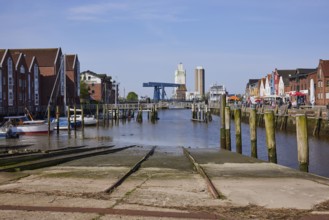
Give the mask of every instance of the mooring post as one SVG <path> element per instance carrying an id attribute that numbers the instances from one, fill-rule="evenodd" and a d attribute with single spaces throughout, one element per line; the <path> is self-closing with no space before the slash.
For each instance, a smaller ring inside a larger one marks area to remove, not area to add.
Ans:
<path id="1" fill-rule="evenodd" d="M 220 114 L 221 120 L 220 135 L 221 147 L 222 149 L 226 149 L 226 144 L 225 127 L 225 114 L 226 100 L 226 96 L 224 93 L 222 96 L 221 94 L 220 105 Z"/>
<path id="2" fill-rule="evenodd" d="M 265 122 L 266 136 L 266 142 L 268 150 L 268 158 L 269 162 L 276 163 L 277 163 L 276 145 L 275 138 L 275 122 L 274 113 L 273 111 L 269 111 L 264 113 Z"/>
<path id="3" fill-rule="evenodd" d="M 315 120 L 316 120 L 315 126 L 313 132 L 313 136 L 318 136 L 320 132 L 321 124 L 321 115 L 322 113 L 321 108 L 319 108 L 317 113 L 316 116 Z"/>
<path id="4" fill-rule="evenodd" d="M 96 117 L 97 121 L 96 124 L 97 122 L 97 127 L 99 127 L 99 105 L 97 102 L 96 109 Z"/>
<path id="5" fill-rule="evenodd" d="M 142 106 L 140 105 L 137 115 L 137 119 L 136 117 L 137 122 L 142 123 L 143 119 L 142 112 L 143 114 L 142 110 Z"/>
<path id="6" fill-rule="evenodd" d="M 117 106 L 116 111 L 116 120 L 119 120 L 120 116 L 120 112 L 119 114 L 120 111 L 119 106 Z"/>
<path id="7" fill-rule="evenodd" d="M 50 121 L 50 106 L 48 106 L 48 135 L 50 135 L 50 128 L 51 130 Z"/>
<path id="8" fill-rule="evenodd" d="M 236 152 L 242 154 L 242 147 L 241 130 L 241 109 L 235 109 L 234 112 L 235 127 L 236 137 Z"/>
<path id="9" fill-rule="evenodd" d="M 231 143 L 230 126 L 230 121 L 231 117 L 230 112 L 230 107 L 228 106 L 226 107 L 225 108 L 225 128 L 226 144 L 226 150 L 232 151 L 231 150 Z"/>
<path id="10" fill-rule="evenodd" d="M 75 131 L 77 127 L 76 122 L 76 105 L 74 105 L 74 125 Z"/>
<path id="11" fill-rule="evenodd" d="M 81 106 L 81 110 L 82 124 L 82 131 L 84 131 L 84 113 L 83 106 L 81 103 L 80 108 Z"/>
<path id="12" fill-rule="evenodd" d="M 307 119 L 306 115 L 296 115 L 296 133 L 298 154 L 299 168 L 301 171 L 308 172 L 309 162 L 309 145 L 308 141 L 307 124 Z"/>
<path id="13" fill-rule="evenodd" d="M 70 132 L 71 128 L 70 112 L 70 109 L 68 105 L 67 108 L 68 109 L 67 112 L 68 128 L 68 132 Z"/>
<path id="14" fill-rule="evenodd" d="M 103 121 L 103 126 L 105 126 L 106 117 L 106 113 L 105 104 L 103 104 L 102 107 Z"/>
<path id="15" fill-rule="evenodd" d="M 257 151 L 257 128 L 256 124 L 257 118 L 257 110 L 253 108 L 251 108 L 250 111 L 249 120 L 250 132 L 251 150 L 251 157 L 258 158 Z"/>
<path id="16" fill-rule="evenodd" d="M 57 127 L 56 131 L 57 129 L 57 134 L 59 134 L 59 118 L 60 112 L 59 111 L 59 107 L 57 104 L 56 109 L 56 125 Z"/>

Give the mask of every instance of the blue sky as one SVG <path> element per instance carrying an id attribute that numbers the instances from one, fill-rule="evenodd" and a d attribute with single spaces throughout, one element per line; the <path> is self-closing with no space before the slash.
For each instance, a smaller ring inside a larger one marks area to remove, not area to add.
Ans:
<path id="1" fill-rule="evenodd" d="M 204 67 L 206 75 L 206 91 L 212 83 L 224 84 L 231 93 L 242 93 L 249 78 L 262 78 L 275 69 L 316 68 L 320 59 L 329 59 L 329 0 L 279 0 L 273 1 L 257 0 L 131 0 L 106 1 L 102 0 L 87 1 L 83 0 L 10 0 L 0 0 L 0 17 L 1 21 L 0 48 L 46 48 L 61 47 L 65 54 L 77 53 L 81 64 L 81 71 L 90 70 L 99 73 L 107 73 L 120 82 L 120 96 L 132 91 L 141 96 L 147 95 L 152 96 L 153 92 L 152 88 L 143 88 L 141 83 L 150 81 L 161 82 L 174 82 L 174 72 L 181 61 L 187 72 L 187 90 L 194 91 L 194 68 L 200 65 Z M 167 94 L 171 94 L 171 89 L 167 89 Z"/>

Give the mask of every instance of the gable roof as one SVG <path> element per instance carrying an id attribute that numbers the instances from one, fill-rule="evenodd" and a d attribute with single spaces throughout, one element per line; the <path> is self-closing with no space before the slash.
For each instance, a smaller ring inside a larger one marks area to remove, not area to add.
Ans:
<path id="1" fill-rule="evenodd" d="M 71 71 L 73 71 L 75 66 L 75 63 L 76 55 L 66 55 L 66 70 Z"/>
<path id="2" fill-rule="evenodd" d="M 294 75 L 296 72 L 296 70 L 277 70 L 278 75 L 282 77 L 283 82 L 285 86 L 288 86 L 289 84 L 289 77 Z"/>
<path id="3" fill-rule="evenodd" d="M 320 60 L 320 61 L 319 65 L 322 70 L 324 76 L 329 76 L 329 60 Z"/>
<path id="4" fill-rule="evenodd" d="M 8 51 L 9 50 L 1 49 L 0 50 L 0 66 L 1 68 L 6 54 Z"/>
<path id="5" fill-rule="evenodd" d="M 45 67 L 54 66 L 59 55 L 60 52 L 61 54 L 61 48 L 42 48 L 40 49 L 10 49 L 10 52 L 11 50 L 13 56 L 16 54 L 22 53 L 26 56 L 25 57 L 27 63 L 31 63 L 34 56 L 36 57 L 38 61 L 39 67 Z"/>

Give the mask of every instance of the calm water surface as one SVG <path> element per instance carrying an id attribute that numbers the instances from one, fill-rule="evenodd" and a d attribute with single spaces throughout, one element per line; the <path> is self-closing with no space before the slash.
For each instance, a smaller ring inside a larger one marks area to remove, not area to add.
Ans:
<path id="1" fill-rule="evenodd" d="M 154 124 L 148 121 L 146 112 L 143 116 L 144 121 L 141 125 L 133 120 L 121 121 L 113 124 L 110 122 L 107 126 L 91 127 L 86 127 L 84 131 L 72 131 L 69 135 L 67 131 L 60 131 L 59 136 L 55 132 L 49 136 L 22 136 L 16 140 L 3 140 L 1 145 L 12 145 L 31 144 L 30 149 L 40 149 L 47 150 L 60 148 L 70 146 L 85 145 L 92 146 L 109 145 L 113 144 L 122 146 L 135 144 L 143 146 L 148 145 L 154 145 L 168 148 L 168 150 L 180 150 L 177 146 L 182 146 L 194 148 L 215 148 L 220 149 L 220 138 L 219 134 L 220 128 L 220 118 L 214 115 L 212 123 L 200 123 L 191 121 L 191 110 L 185 109 L 183 110 L 163 110 L 158 112 L 160 120 Z M 329 142 L 326 140 L 321 140 L 309 137 L 310 155 L 310 172 L 323 176 L 329 177 L 329 158 Z M 282 165 L 298 169 L 297 152 L 296 134 L 276 131 L 276 142 L 278 163 Z M 258 128 L 258 155 L 259 159 L 267 161 L 267 151 L 265 141 L 265 130 L 262 128 Z M 243 154 L 250 156 L 250 146 L 249 125 L 242 123 L 242 134 Z M 232 120 L 231 128 L 232 132 L 232 151 L 235 151 L 235 141 L 234 124 Z"/>

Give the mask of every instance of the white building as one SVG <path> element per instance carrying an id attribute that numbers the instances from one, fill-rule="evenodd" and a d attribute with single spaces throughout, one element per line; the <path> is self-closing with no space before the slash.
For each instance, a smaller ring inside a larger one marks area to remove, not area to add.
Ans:
<path id="1" fill-rule="evenodd" d="M 214 84 L 210 87 L 209 92 L 209 102 L 219 102 L 221 97 L 221 95 L 226 94 L 227 92 L 225 86 L 221 85 Z"/>
<path id="2" fill-rule="evenodd" d="M 182 63 L 181 62 L 178 66 L 177 70 L 175 70 L 175 84 L 180 84 L 184 85 L 177 89 L 176 87 L 174 90 L 173 98 L 176 99 L 182 99 L 180 98 L 185 97 L 186 87 L 186 70 L 184 68 Z"/>

